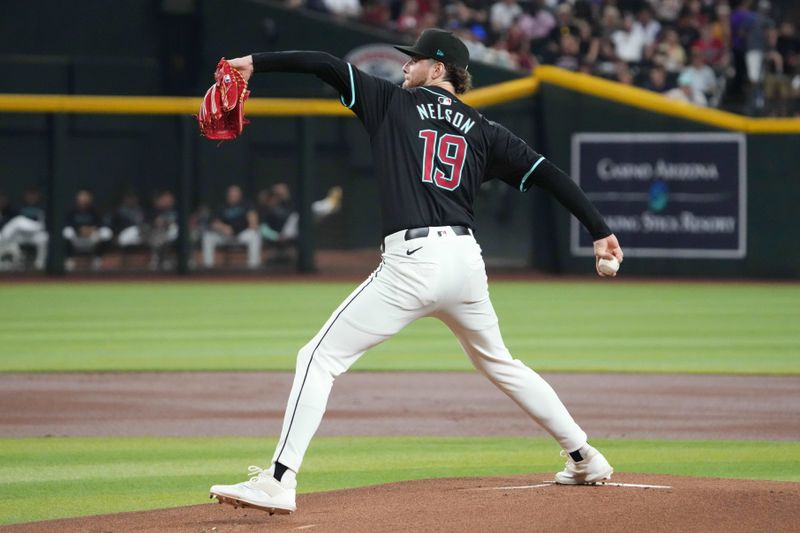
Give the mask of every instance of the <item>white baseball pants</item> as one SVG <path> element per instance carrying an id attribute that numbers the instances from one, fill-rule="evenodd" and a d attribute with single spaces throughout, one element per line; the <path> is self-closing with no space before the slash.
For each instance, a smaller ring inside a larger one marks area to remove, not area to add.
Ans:
<path id="1" fill-rule="evenodd" d="M 36 248 L 35 268 L 40 270 L 44 268 L 47 255 L 48 234 L 46 230 L 43 222 L 33 220 L 21 215 L 13 218 L 4 226 L 0 232 L 0 240 L 22 244 L 33 244 Z"/>
<path id="2" fill-rule="evenodd" d="M 211 268 L 214 266 L 215 252 L 217 247 L 221 245 L 243 244 L 247 246 L 247 264 L 249 268 L 258 268 L 261 263 L 261 251 L 262 243 L 260 233 L 253 229 L 245 229 L 236 235 L 229 237 L 213 230 L 203 232 L 202 243 L 203 263 L 206 268 Z"/>
<path id="3" fill-rule="evenodd" d="M 295 471 L 299 470 L 306 450 L 322 419 L 334 379 L 351 367 L 365 351 L 393 336 L 414 320 L 427 316 L 439 318 L 451 329 L 476 368 L 488 378 L 556 439 L 563 449 L 574 452 L 586 443 L 588 437 L 575 422 L 550 385 L 520 361 L 512 358 L 501 337 L 497 318 L 489 297 L 486 273 L 480 247 L 472 235 L 456 235 L 449 226 L 430 228 L 428 236 L 405 241 L 405 230 L 387 236 L 381 264 L 334 312 L 313 339 L 299 351 L 294 381 L 288 402 L 280 438 L 273 459 Z"/>

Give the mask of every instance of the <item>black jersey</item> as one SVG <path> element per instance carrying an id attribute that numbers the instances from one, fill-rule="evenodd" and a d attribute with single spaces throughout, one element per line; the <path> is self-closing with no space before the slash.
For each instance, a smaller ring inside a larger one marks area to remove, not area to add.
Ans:
<path id="1" fill-rule="evenodd" d="M 66 216 L 65 226 L 70 227 L 76 230 L 83 227 L 98 227 L 103 226 L 102 218 L 97 210 L 91 206 L 84 209 L 75 207 Z"/>
<path id="2" fill-rule="evenodd" d="M 473 204 L 481 184 L 486 180 L 499 179 L 524 192 L 535 182 L 551 190 L 590 230 L 595 237 L 611 235 L 601 217 L 573 182 L 518 137 L 502 126 L 485 118 L 481 114 L 441 87 L 419 87 L 407 90 L 385 80 L 372 76 L 329 54 L 321 52 L 279 52 L 253 54 L 254 71 L 312 72 L 338 90 L 343 104 L 354 111 L 369 133 L 379 191 L 383 235 L 403 229 L 428 226 L 459 225 L 474 227 Z"/>
<path id="3" fill-rule="evenodd" d="M 408 91 L 392 85 L 385 101 L 371 104 L 383 118 L 370 135 L 376 175 L 379 181 L 383 231 L 387 234 L 401 229 L 426 226 L 459 225 L 474 227 L 473 205 L 481 184 L 486 180 L 500 178 L 516 188 L 526 189 L 525 178 L 540 156 L 501 126 L 484 118 L 480 113 L 440 87 L 420 87 Z M 359 87 L 365 88 L 375 81 L 358 80 L 366 75 L 354 74 L 357 101 Z M 354 106 L 359 117 L 369 112 L 370 103 L 359 106 Z M 371 96 L 365 90 L 364 100 Z"/>
<path id="4" fill-rule="evenodd" d="M 237 234 L 249 228 L 248 214 L 254 210 L 250 205 L 244 202 L 240 202 L 235 204 L 226 204 L 219 209 L 216 214 L 215 219 L 218 220 L 231 227 L 233 232 Z"/>

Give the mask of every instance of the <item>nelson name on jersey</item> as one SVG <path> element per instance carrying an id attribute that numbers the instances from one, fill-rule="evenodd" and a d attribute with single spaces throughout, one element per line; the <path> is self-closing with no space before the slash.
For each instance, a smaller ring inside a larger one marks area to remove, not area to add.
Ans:
<path id="1" fill-rule="evenodd" d="M 428 104 L 418 104 L 416 107 L 421 119 L 436 120 L 444 120 L 451 123 L 455 127 L 460 130 L 465 134 L 469 132 L 475 124 L 475 121 L 465 116 L 460 112 L 455 112 L 449 108 L 445 108 L 440 104 L 426 103 Z"/>

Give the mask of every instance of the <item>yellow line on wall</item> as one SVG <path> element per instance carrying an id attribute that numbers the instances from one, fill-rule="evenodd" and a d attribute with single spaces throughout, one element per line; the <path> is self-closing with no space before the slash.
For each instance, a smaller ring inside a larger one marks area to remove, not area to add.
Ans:
<path id="1" fill-rule="evenodd" d="M 202 98 L 190 97 L 93 96 L 85 95 L 54 95 L 0 94 L 0 112 L 35 113 L 127 114 L 144 114 L 151 115 L 174 114 L 197 114 Z M 337 100 L 322 99 L 250 98 L 245 105 L 246 115 L 251 116 L 352 116 L 352 112 L 343 106 Z M 476 107 L 484 107 L 520 99 L 534 94 L 539 81 L 532 77 L 527 77 L 472 91 L 465 96 L 465 101 Z"/>
<path id="2" fill-rule="evenodd" d="M 19 94 L 2 94 L 0 98 L 0 111 L 9 112 L 34 113 L 72 113 L 105 114 L 178 114 L 197 113 L 201 102 L 201 98 L 175 97 L 106 96 L 72 95 L 41 95 Z"/>
<path id="3" fill-rule="evenodd" d="M 468 104 L 474 107 L 486 107 L 516 100 L 534 95 L 538 89 L 539 84 L 539 80 L 531 75 L 527 77 L 473 90 L 464 95 L 463 100 Z"/>
<path id="4" fill-rule="evenodd" d="M 202 99 L 197 97 L 149 97 L 66 95 L 45 95 L 5 94 L 0 96 L 0 111 L 24 113 L 71 113 L 94 114 L 134 114 L 157 115 L 194 114 L 198 112 Z M 251 98 L 246 104 L 247 115 L 336 115 L 345 116 L 353 114 L 335 100 L 309 99 L 281 99 Z"/>
<path id="5" fill-rule="evenodd" d="M 768 119 L 752 118 L 718 110 L 706 108 L 670 99 L 657 93 L 583 74 L 578 74 L 550 66 L 541 66 L 536 69 L 535 76 L 543 83 L 550 84 L 585 94 L 643 109 L 659 114 L 673 116 L 726 129 L 751 133 L 800 133 L 800 119 Z"/>
<path id="6" fill-rule="evenodd" d="M 590 76 L 570 72 L 550 66 L 539 66 L 531 76 L 474 90 L 464 96 L 464 102 L 476 107 L 486 107 L 529 97 L 536 93 L 542 83 L 554 85 L 570 90 L 665 115 L 673 116 L 726 129 L 751 133 L 800 133 L 800 119 L 757 119 L 675 101 L 653 92 Z M 154 115 L 196 114 L 202 100 L 197 97 L 167 97 L 0 94 L 0 112 L 29 113 L 133 114 Z M 246 115 L 251 116 L 353 116 L 351 112 L 334 99 L 305 99 L 251 98 L 246 105 Z"/>

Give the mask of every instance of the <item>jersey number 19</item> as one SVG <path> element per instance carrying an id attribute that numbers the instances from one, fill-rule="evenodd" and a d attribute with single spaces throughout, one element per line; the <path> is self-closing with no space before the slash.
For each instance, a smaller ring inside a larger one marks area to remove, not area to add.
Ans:
<path id="1" fill-rule="evenodd" d="M 420 130 L 418 136 L 424 140 L 424 151 L 422 169 L 422 181 L 426 183 L 435 183 L 438 187 L 448 190 L 454 190 L 460 185 L 467 147 L 467 142 L 464 137 L 451 134 L 444 134 L 440 137 L 438 132 L 434 130 Z M 450 172 L 449 176 L 436 165 L 436 160 L 450 167 Z"/>

